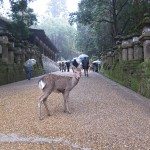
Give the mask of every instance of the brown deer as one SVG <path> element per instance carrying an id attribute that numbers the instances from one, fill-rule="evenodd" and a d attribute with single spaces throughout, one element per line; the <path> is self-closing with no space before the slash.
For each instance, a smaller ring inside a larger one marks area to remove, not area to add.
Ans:
<path id="1" fill-rule="evenodd" d="M 49 110 L 46 102 L 49 95 L 53 92 L 61 93 L 63 94 L 64 102 L 64 112 L 70 113 L 68 106 L 68 100 L 70 91 L 77 85 L 81 76 L 81 70 L 80 68 L 76 68 L 74 71 L 73 76 L 67 76 L 55 74 L 49 74 L 45 75 L 39 80 L 38 84 L 40 89 L 42 89 L 43 93 L 43 94 L 39 99 L 38 105 L 39 109 L 39 119 L 42 120 L 43 118 L 41 116 L 41 108 L 42 102 L 44 105 L 48 116 L 50 116 L 50 112 Z"/>

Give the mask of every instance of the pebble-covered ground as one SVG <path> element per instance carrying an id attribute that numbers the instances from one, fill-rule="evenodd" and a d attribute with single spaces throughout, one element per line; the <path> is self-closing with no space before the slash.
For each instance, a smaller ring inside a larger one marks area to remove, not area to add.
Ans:
<path id="1" fill-rule="evenodd" d="M 72 114 L 67 114 L 63 112 L 63 99 L 61 94 L 54 93 L 49 96 L 48 101 L 48 105 L 52 115 L 51 117 L 45 116 L 42 121 L 39 120 L 37 110 L 38 110 L 37 101 L 38 98 L 42 93 L 37 85 L 39 78 L 35 78 L 30 81 L 26 80 L 6 85 L 0 87 L 0 150 L 83 150 L 89 150 L 87 149 L 96 150 L 150 150 L 150 100 L 145 98 L 134 92 L 126 88 L 121 86 L 97 73 L 90 72 L 89 77 L 82 76 L 77 86 L 72 91 L 70 94 L 70 99 L 69 104 Z M 42 108 L 43 116 L 46 111 Z"/>

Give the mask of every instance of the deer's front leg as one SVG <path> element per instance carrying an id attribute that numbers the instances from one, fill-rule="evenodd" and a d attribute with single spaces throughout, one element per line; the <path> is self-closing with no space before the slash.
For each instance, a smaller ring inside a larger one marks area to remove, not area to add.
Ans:
<path id="1" fill-rule="evenodd" d="M 69 96 L 69 91 L 65 91 L 63 94 L 64 102 L 64 112 L 67 113 L 71 114 L 71 111 L 70 113 L 68 104 Z"/>
<path id="2" fill-rule="evenodd" d="M 44 101 L 43 102 L 44 105 L 48 116 L 50 116 L 50 112 L 48 108 L 46 100 Z"/>

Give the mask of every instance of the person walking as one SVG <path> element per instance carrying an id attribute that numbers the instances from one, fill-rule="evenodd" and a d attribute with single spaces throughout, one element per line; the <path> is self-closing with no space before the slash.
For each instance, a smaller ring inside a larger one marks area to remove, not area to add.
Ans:
<path id="1" fill-rule="evenodd" d="M 60 72 L 62 69 L 62 62 L 60 61 L 58 62 L 59 68 Z"/>
<path id="2" fill-rule="evenodd" d="M 32 65 L 26 65 L 28 66 L 24 66 L 25 71 L 26 75 L 26 77 L 29 81 L 32 77 L 33 67 Z"/>
<path id="3" fill-rule="evenodd" d="M 94 72 L 98 72 L 98 63 L 93 63 L 93 70 Z"/>
<path id="4" fill-rule="evenodd" d="M 66 65 L 64 61 L 62 61 L 62 70 L 60 71 L 65 72 L 66 70 Z"/>
<path id="5" fill-rule="evenodd" d="M 88 78 L 88 73 L 89 65 L 89 61 L 88 57 L 84 57 L 82 61 L 82 67 L 84 70 L 85 77 L 86 75 Z"/>
<path id="6" fill-rule="evenodd" d="M 77 61 L 75 60 L 77 59 L 74 59 L 72 64 L 73 64 L 74 67 L 75 65 L 76 69 L 79 65 Z"/>
<path id="7" fill-rule="evenodd" d="M 26 78 L 29 80 L 32 78 L 33 66 L 34 65 L 36 64 L 36 60 L 34 59 L 28 59 L 24 64 L 24 69 L 26 74 Z"/>
<path id="8" fill-rule="evenodd" d="M 68 71 L 69 73 L 70 67 L 70 61 L 66 61 L 67 72 Z"/>
<path id="9" fill-rule="evenodd" d="M 74 66 L 76 69 L 79 65 L 79 64 L 76 60 L 75 58 L 72 63 L 73 66 L 72 69 L 74 73 Z"/>

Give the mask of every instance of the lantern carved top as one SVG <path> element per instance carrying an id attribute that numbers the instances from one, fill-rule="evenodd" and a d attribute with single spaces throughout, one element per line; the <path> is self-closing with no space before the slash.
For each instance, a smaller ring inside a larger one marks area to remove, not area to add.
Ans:
<path id="1" fill-rule="evenodd" d="M 121 45 L 123 49 L 124 47 L 125 49 L 133 46 L 133 42 L 132 44 L 131 40 L 123 40 Z"/>

